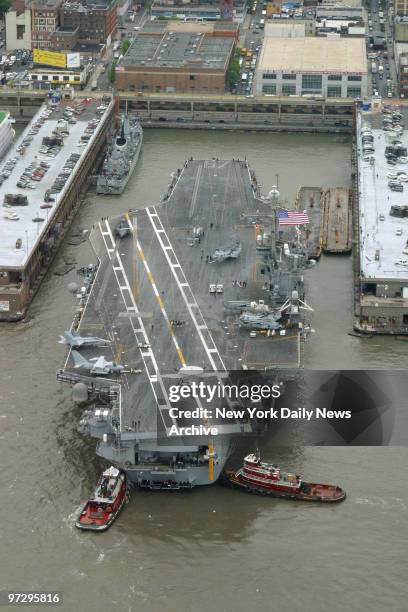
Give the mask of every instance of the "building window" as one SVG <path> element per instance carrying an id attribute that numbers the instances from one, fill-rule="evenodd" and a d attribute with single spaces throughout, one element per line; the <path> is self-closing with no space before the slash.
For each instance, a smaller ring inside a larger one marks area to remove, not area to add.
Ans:
<path id="1" fill-rule="evenodd" d="M 63 76 L 63 81 L 69 81 L 70 79 L 70 77 L 68 76 Z"/>
<path id="2" fill-rule="evenodd" d="M 327 96 L 330 97 L 341 97 L 341 86 L 328 86 L 327 91 Z"/>
<path id="3" fill-rule="evenodd" d="M 262 89 L 262 93 L 271 95 L 272 94 L 276 94 L 276 84 L 271 84 L 273 85 L 263 85 Z"/>
<path id="4" fill-rule="evenodd" d="M 48 81 L 48 75 L 42 75 L 41 79 L 43 80 L 41 81 Z"/>
<path id="5" fill-rule="evenodd" d="M 22 40 L 24 38 L 25 30 L 25 25 L 17 25 L 17 38 L 18 40 Z"/>
<path id="6" fill-rule="evenodd" d="M 52 78 L 53 81 L 59 81 L 59 76 L 57 75 L 53 75 Z"/>
<path id="7" fill-rule="evenodd" d="M 282 79 L 285 80 L 295 80 L 296 78 L 296 74 L 282 74 Z"/>
<path id="8" fill-rule="evenodd" d="M 341 81 L 342 79 L 342 75 L 340 74 L 331 74 L 333 75 L 328 75 L 328 81 Z"/>
<path id="9" fill-rule="evenodd" d="M 347 97 L 353 98 L 362 96 L 361 95 L 361 88 L 359 87 L 348 87 L 347 90 Z"/>
<path id="10" fill-rule="evenodd" d="M 322 84 L 322 75 L 314 75 L 304 74 L 306 75 L 302 75 L 302 89 L 314 90 L 318 90 L 318 93 L 321 92 Z"/>
<path id="11" fill-rule="evenodd" d="M 361 82 L 362 79 L 361 76 L 353 75 L 349 75 L 348 77 L 348 81 L 356 81 Z"/>
<path id="12" fill-rule="evenodd" d="M 189 78 L 190 81 L 192 81 L 196 80 L 196 75 L 190 75 Z"/>
<path id="13" fill-rule="evenodd" d="M 282 86 L 282 94 L 285 95 L 295 95 L 296 93 L 296 85 L 292 85 L 284 84 Z"/>
<path id="14" fill-rule="evenodd" d="M 270 73 L 263 73 L 263 79 L 276 79 L 276 74 Z"/>

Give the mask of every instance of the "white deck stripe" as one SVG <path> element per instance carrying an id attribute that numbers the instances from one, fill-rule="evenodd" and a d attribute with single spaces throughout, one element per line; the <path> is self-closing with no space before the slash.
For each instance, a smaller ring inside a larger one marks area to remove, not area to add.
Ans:
<path id="1" fill-rule="evenodd" d="M 167 391 L 161 378 L 159 369 L 154 355 L 152 351 L 141 351 L 141 355 L 144 363 L 145 369 L 157 404 L 158 406 L 158 398 L 153 383 L 159 382 L 163 394 L 168 406 L 170 406 L 169 397 L 168 399 Z M 115 255 L 119 266 L 115 267 L 114 265 L 113 267 L 118 285 L 119 286 L 119 281 L 116 273 L 118 269 L 122 272 L 126 285 L 126 289 L 132 301 L 132 310 L 139 312 L 125 272 L 122 263 L 119 253 L 117 251 Z M 108 231 L 103 234 L 100 222 L 99 225 L 107 251 L 108 249 L 105 238 L 108 234 L 112 245 L 115 245 L 111 229 L 107 220 L 104 221 Z M 137 316 L 139 326 L 145 344 L 150 345 L 150 342 L 145 329 L 142 318 L 138 315 Z M 137 332 L 133 322 L 132 317 L 128 317 L 137 342 L 140 344 L 141 342 L 137 336 Z M 148 364 L 144 358 L 149 357 L 150 361 L 153 366 L 156 375 L 149 374 Z M 129 308 L 126 303 L 124 292 L 121 291 L 122 299 L 127 310 Z M 152 376 L 156 377 L 152 381 Z M 108 258 L 112 259 L 110 254 Z"/>
<path id="2" fill-rule="evenodd" d="M 224 370 L 226 369 L 224 364 L 216 348 L 211 352 L 205 340 L 196 318 L 196 315 L 193 313 L 191 304 L 188 302 L 184 287 L 181 286 L 181 283 L 174 270 L 175 267 L 181 268 L 180 263 L 174 264 L 171 262 L 167 251 L 164 246 L 161 236 L 158 232 L 153 219 L 153 215 L 148 207 L 146 210 L 148 216 L 164 254 L 171 269 L 176 282 L 179 288 L 192 320 L 196 329 L 205 351 L 206 351 L 208 359 L 214 371 L 218 370 L 211 354 L 212 352 L 216 352 Z M 204 325 L 205 325 L 205 321 L 199 308 L 195 302 L 194 306 L 198 308 L 199 313 L 202 319 Z M 215 345 L 210 332 L 206 326 L 209 335 L 215 348 Z M 183 273 L 184 278 L 186 283 L 189 288 L 192 295 L 193 293 Z M 173 248 L 172 252 L 177 262 L 179 262 Z M 167 234 L 164 232 L 169 243 L 171 244 Z M 156 216 L 158 215 L 154 209 Z"/>
<path id="3" fill-rule="evenodd" d="M 145 256 L 141 258 L 148 276 L 148 278 L 153 289 L 155 296 L 159 298 L 159 293 L 152 274 L 146 261 Z M 180 361 L 183 367 L 186 365 L 185 359 L 175 334 L 172 329 L 170 336 L 175 347 Z M 169 327 L 170 325 L 170 321 L 162 299 L 160 297 L 159 307 L 162 314 Z M 136 237 L 136 245 L 138 249 L 140 254 L 143 253 L 142 247 Z"/>

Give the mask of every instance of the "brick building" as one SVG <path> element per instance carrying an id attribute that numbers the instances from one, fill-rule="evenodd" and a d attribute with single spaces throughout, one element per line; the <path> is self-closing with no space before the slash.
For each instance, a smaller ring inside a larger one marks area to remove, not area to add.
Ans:
<path id="1" fill-rule="evenodd" d="M 234 52 L 238 31 L 238 25 L 230 23 L 198 23 L 172 23 L 167 25 L 148 26 L 142 30 L 132 44 L 116 69 L 116 86 L 118 90 L 127 90 L 141 92 L 189 93 L 224 93 L 228 68 Z"/>
<path id="2" fill-rule="evenodd" d="M 98 45 L 110 44 L 117 27 L 117 0 L 98 0 L 98 4 L 92 0 L 82 0 L 82 2 L 69 2 L 62 0 L 34 0 L 31 5 L 32 15 L 32 26 L 31 39 L 33 48 L 56 50 L 54 51 L 70 50 L 74 48 L 76 44 L 94 44 Z"/>
<path id="3" fill-rule="evenodd" d="M 31 40 L 33 48 L 46 49 L 54 49 L 53 36 L 59 26 L 59 15 L 62 4 L 62 0 L 36 0 L 31 4 L 32 18 L 32 25 Z"/>
<path id="4" fill-rule="evenodd" d="M 89 0 L 83 3 L 75 2 L 65 2 L 61 11 L 61 25 L 66 28 L 74 29 L 78 29 L 78 41 L 82 44 L 110 44 L 112 36 L 117 28 L 117 4 L 116 0 L 98 0 L 98 3 Z"/>

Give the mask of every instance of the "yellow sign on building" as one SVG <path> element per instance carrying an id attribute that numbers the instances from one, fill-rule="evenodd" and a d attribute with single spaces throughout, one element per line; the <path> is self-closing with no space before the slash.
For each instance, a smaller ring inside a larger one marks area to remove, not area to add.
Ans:
<path id="1" fill-rule="evenodd" d="M 57 52 L 47 51 L 48 50 L 33 49 L 33 59 L 34 63 L 52 66 L 60 68 L 66 68 L 66 54 Z"/>

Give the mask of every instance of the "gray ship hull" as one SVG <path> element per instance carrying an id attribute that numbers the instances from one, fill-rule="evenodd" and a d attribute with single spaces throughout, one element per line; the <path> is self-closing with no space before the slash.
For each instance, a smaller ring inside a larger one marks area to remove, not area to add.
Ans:
<path id="1" fill-rule="evenodd" d="M 114 176 L 111 177 L 103 174 L 99 175 L 96 188 L 97 194 L 104 195 L 120 195 L 124 190 L 132 174 L 140 156 L 143 140 L 143 132 L 141 128 L 136 141 L 131 141 L 128 145 L 128 152 L 125 151 L 123 154 L 126 158 L 123 163 L 130 159 L 129 167 L 126 173 L 119 178 Z M 104 163 L 104 168 L 109 165 L 109 159 L 107 158 Z"/>
<path id="2" fill-rule="evenodd" d="M 138 455 L 138 445 L 134 444 L 126 449 L 129 459 L 118 461 L 118 457 L 112 451 L 112 447 L 102 442 L 97 446 L 97 454 L 125 472 L 129 480 L 135 485 L 151 489 L 170 488 L 190 488 L 212 484 L 218 480 L 232 449 L 231 438 L 223 436 L 214 441 L 215 456 L 211 464 L 200 452 L 201 445 L 208 440 L 202 440 L 194 447 L 188 439 L 189 448 L 191 452 L 186 454 L 186 446 L 173 446 L 168 448 L 168 452 L 156 451 L 150 457 L 146 457 L 137 463 L 130 459 Z"/>

